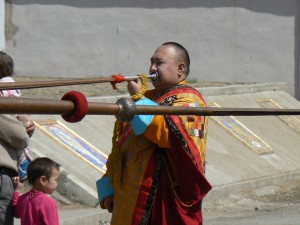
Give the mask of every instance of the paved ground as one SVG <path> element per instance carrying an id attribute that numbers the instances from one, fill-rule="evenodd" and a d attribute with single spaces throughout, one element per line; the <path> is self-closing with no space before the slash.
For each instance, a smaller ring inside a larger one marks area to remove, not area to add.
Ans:
<path id="1" fill-rule="evenodd" d="M 254 190 L 249 190 L 233 193 L 228 196 L 224 196 L 217 200 L 207 200 L 204 204 L 204 212 L 205 224 L 211 225 L 226 224 L 232 224 L 278 224 L 300 224 L 299 220 L 300 216 L 300 179 L 295 179 L 295 180 L 283 182 L 276 185 L 264 186 Z"/>
<path id="2" fill-rule="evenodd" d="M 223 215 L 214 216 L 213 218 L 208 218 L 210 217 L 204 215 L 204 224 L 207 225 L 248 225 L 252 224 L 259 225 L 299 225 L 300 208 L 300 204 L 289 206 L 281 206 L 280 208 L 270 209 L 263 211 L 255 211 L 235 214 Z"/>

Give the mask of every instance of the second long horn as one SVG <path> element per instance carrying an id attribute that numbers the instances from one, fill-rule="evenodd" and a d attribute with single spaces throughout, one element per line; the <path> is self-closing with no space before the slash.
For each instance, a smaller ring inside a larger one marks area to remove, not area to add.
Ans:
<path id="1" fill-rule="evenodd" d="M 114 82 L 118 83 L 120 79 L 116 79 L 116 76 L 123 77 L 122 81 L 127 81 L 134 80 L 138 79 L 139 75 L 133 76 L 125 76 L 121 74 L 117 75 L 112 75 L 111 77 L 105 78 L 100 78 L 78 79 L 65 79 L 48 81 L 44 81 L 22 82 L 6 82 L 0 83 L 0 90 L 7 90 L 24 89 L 43 88 L 47 87 L 66 86 L 73 85 L 90 84 L 97 83 Z M 154 73 L 150 75 L 148 75 L 148 79 L 151 79 L 154 83 L 158 78 L 158 74 Z"/>

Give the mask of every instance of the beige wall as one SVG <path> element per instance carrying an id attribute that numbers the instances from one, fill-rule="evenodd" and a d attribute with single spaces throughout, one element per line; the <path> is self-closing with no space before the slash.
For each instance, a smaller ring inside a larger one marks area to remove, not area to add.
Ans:
<path id="1" fill-rule="evenodd" d="M 191 59 L 191 78 L 200 81 L 241 81 L 266 82 L 287 81 L 289 85 L 289 91 L 293 96 L 295 92 L 296 69 L 298 62 L 295 57 L 297 36 L 295 32 L 295 22 L 299 4 L 297 0 L 248 0 L 240 1 L 232 0 L 206 1 L 200 0 L 158 1 L 160 0 L 106 1 L 90 0 L 84 1 L 64 0 L 11 0 L 7 2 L 6 13 L 6 50 L 12 54 L 16 62 L 16 72 L 20 76 L 85 77 L 107 76 L 117 73 L 122 73 L 130 75 L 148 71 L 150 58 L 156 48 L 162 43 L 168 41 L 175 41 L 184 45 L 190 53 Z"/>
<path id="2" fill-rule="evenodd" d="M 4 0 L 0 0 L 0 50 L 3 50 L 5 46 L 5 39 L 4 30 L 5 18 L 4 14 L 5 10 L 4 9 L 5 4 Z"/>

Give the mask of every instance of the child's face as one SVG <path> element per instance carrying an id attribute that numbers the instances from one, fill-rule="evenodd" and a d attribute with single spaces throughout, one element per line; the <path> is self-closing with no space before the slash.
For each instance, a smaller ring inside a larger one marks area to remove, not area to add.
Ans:
<path id="1" fill-rule="evenodd" d="M 53 168 L 52 172 L 52 176 L 45 182 L 44 187 L 44 192 L 47 194 L 51 194 L 53 193 L 57 186 L 57 184 L 58 178 L 60 174 L 59 170 L 58 170 L 55 168 Z"/>

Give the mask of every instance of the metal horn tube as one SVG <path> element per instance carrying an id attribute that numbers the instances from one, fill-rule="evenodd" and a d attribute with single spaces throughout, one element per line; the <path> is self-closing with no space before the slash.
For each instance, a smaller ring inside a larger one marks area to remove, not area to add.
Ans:
<path id="1" fill-rule="evenodd" d="M 158 79 L 158 73 L 154 72 L 156 73 L 153 73 L 149 75 L 148 74 L 148 79 L 151 79 L 152 82 L 156 82 Z M 134 80 L 138 79 L 139 75 L 135 76 L 125 76 L 126 81 Z"/>
<path id="2" fill-rule="evenodd" d="M 0 83 L 0 90 L 6 90 L 25 89 L 41 88 L 52 87 L 61 86 L 78 85 L 85 84 L 100 83 L 111 82 L 115 82 L 115 81 L 114 77 L 110 77 L 106 78 L 99 78 L 79 79 L 64 79 L 60 80 L 44 81 L 23 82 L 6 82 Z M 135 76 L 124 76 L 125 80 L 126 81 L 135 80 L 139 78 L 139 74 Z M 158 76 L 155 72 L 154 74 L 148 75 L 148 78 L 152 80 L 152 81 L 157 79 Z"/>

